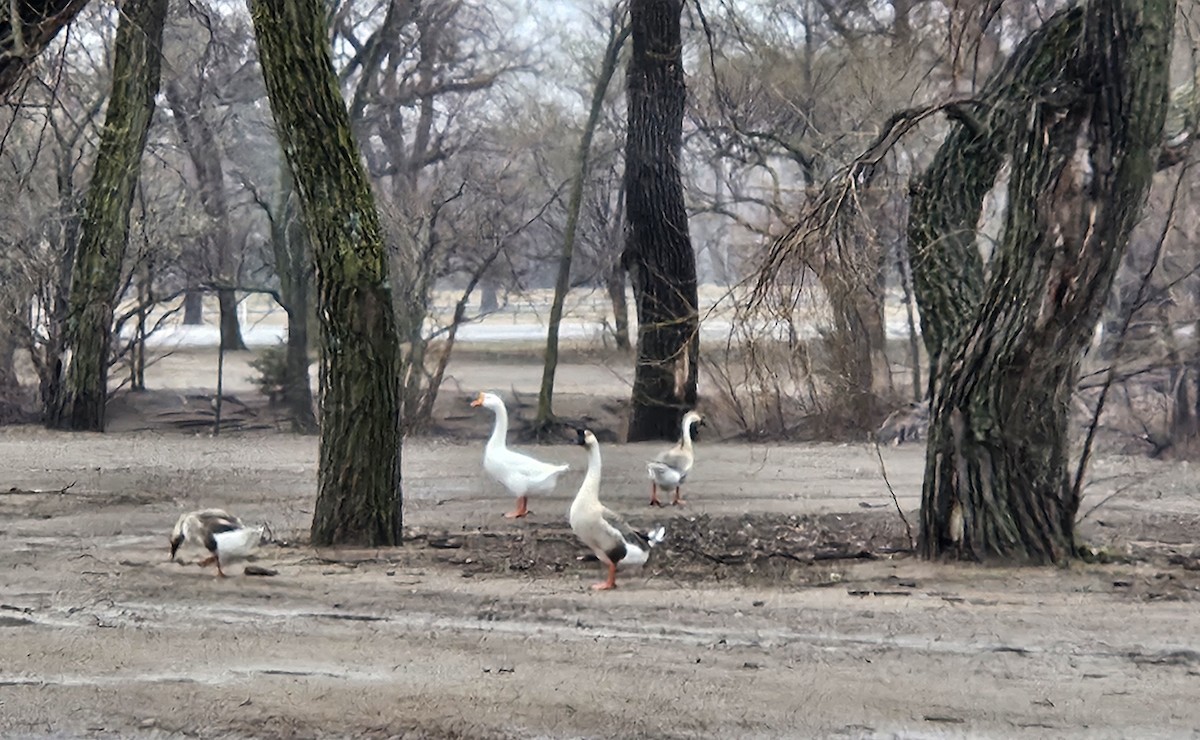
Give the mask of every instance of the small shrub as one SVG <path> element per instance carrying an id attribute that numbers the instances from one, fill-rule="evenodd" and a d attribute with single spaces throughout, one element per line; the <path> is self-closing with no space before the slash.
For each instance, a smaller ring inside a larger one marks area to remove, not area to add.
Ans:
<path id="1" fill-rule="evenodd" d="M 249 363 L 252 368 L 257 371 L 258 376 L 252 376 L 248 379 L 257 385 L 261 393 L 268 397 L 271 405 L 275 405 L 282 397 L 286 386 L 287 374 L 287 351 L 286 344 L 282 344 L 266 349 L 256 358 Z"/>

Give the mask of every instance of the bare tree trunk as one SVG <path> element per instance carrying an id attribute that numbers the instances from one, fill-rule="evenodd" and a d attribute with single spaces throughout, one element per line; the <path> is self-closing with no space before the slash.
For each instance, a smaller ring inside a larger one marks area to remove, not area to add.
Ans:
<path id="1" fill-rule="evenodd" d="M 200 325 L 203 323 L 203 293 L 200 289 L 187 289 L 184 295 L 183 315 L 182 320 L 183 324 L 191 326 Z"/>
<path id="2" fill-rule="evenodd" d="M 7 316 L 3 316 L 0 320 L 0 396 L 6 391 L 15 390 L 19 385 L 15 364 L 15 353 L 21 343 L 17 333 L 18 325 Z"/>
<path id="3" fill-rule="evenodd" d="M 901 245 L 897 249 L 897 268 L 903 292 L 908 329 L 909 353 L 912 370 L 912 393 L 914 402 L 921 402 L 925 395 L 925 390 L 921 378 L 920 334 L 917 328 L 915 307 L 911 274 L 908 254 L 905 246 Z"/>
<path id="4" fill-rule="evenodd" d="M 322 361 L 319 490 L 312 527 L 312 544 L 397 545 L 402 538 L 400 409 L 398 379 L 399 345 L 389 286 L 387 255 L 376 207 L 333 68 L 322 0 L 249 0 L 261 61 L 276 126 L 300 197 L 314 253 L 320 306 Z"/>
<path id="5" fill-rule="evenodd" d="M 291 174 L 285 163 L 282 167 L 280 195 L 276 205 L 268 213 L 272 228 L 272 245 L 281 286 L 281 296 L 287 316 L 287 337 L 285 357 L 283 399 L 291 418 L 293 431 L 304 434 L 316 433 L 319 427 L 314 413 L 309 371 L 309 318 L 310 308 L 311 258 L 308 235 L 304 227 L 294 190 Z"/>
<path id="6" fill-rule="evenodd" d="M 1030 563 L 1062 562 L 1074 554 L 1074 521 L 1079 503 L 1081 474 L 1070 476 L 1068 411 L 1081 354 L 1099 315 L 1155 169 L 1167 100 L 1167 71 L 1175 8 L 1173 0 L 1094 0 L 1088 5 L 1058 14 L 1021 46 L 998 80 L 1011 73 L 1027 79 L 1047 75 L 1051 85 L 1021 86 L 999 94 L 985 112 L 992 120 L 969 121 L 944 144 L 933 167 L 949 167 L 940 198 L 914 205 L 910 230 L 974 251 L 974 241 L 931 226 L 930 214 L 958 213 L 973 224 L 978 215 L 974 189 L 955 186 L 995 172 L 1006 152 L 1013 163 L 1006 228 L 986 287 L 974 276 L 965 287 L 951 285 L 976 258 L 945 251 L 944 244 L 923 255 L 918 282 L 931 357 L 937 357 L 921 522 L 921 553 L 927 557 L 955 554 Z M 1023 97 L 1029 89 L 1057 91 L 1034 100 Z"/>
<path id="7" fill-rule="evenodd" d="M 113 315 L 128 236 L 130 210 L 160 79 L 162 33 L 168 0 L 127 0 L 123 7 L 113 53 L 112 90 L 91 183 L 89 187 L 80 243 L 75 255 L 65 339 L 66 375 L 51 425 L 78 430 L 100 431 L 104 430 L 108 366 Z"/>
<path id="8" fill-rule="evenodd" d="M 491 280 L 486 280 L 481 283 L 480 288 L 481 295 L 480 302 L 480 313 L 488 313 L 496 311 L 499 307 L 499 303 L 496 283 Z"/>
<path id="9" fill-rule="evenodd" d="M 616 346 L 622 350 L 630 350 L 629 313 L 626 291 L 627 275 L 625 268 L 618 261 L 609 272 L 606 281 L 606 287 L 612 307 L 614 316 L 614 335 Z"/>
<path id="10" fill-rule="evenodd" d="M 557 369 L 559 332 L 566 296 L 569 291 L 571 264 L 585 185 L 588 177 L 591 145 L 603 108 L 604 99 L 618 64 L 620 52 L 630 33 L 629 24 L 624 20 L 624 6 L 617 6 L 611 19 L 608 41 L 596 79 L 589 111 L 575 160 L 575 171 L 567 207 L 565 235 L 548 325 L 547 343 L 544 358 L 543 374 L 534 429 L 540 435 L 550 428 L 555 418 L 552 407 L 555 374 Z"/>
<path id="11" fill-rule="evenodd" d="M 685 97 L 680 23 L 683 0 L 633 0 L 630 6 L 633 48 L 627 74 L 628 118 L 625 177 L 627 215 L 625 260 L 631 273 L 638 312 L 638 352 L 632 396 L 632 408 L 627 440 L 674 439 L 684 412 L 696 404 L 699 349 L 699 321 L 695 255 L 690 240 L 679 166 Z"/>
<path id="12" fill-rule="evenodd" d="M 245 350 L 246 346 L 240 330 L 240 326 L 237 312 L 238 302 L 235 289 L 223 287 L 217 290 L 219 313 L 219 327 L 221 342 L 227 351 Z M 226 277 L 219 276 L 222 285 L 230 285 Z M 229 273 L 223 270 L 221 275 L 229 275 Z M 216 247 L 220 249 L 227 249 L 227 247 Z"/>

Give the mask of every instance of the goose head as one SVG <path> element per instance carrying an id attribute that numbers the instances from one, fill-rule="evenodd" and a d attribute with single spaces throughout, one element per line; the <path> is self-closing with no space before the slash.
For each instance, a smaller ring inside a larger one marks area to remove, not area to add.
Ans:
<path id="1" fill-rule="evenodd" d="M 694 410 L 686 412 L 683 418 L 683 426 L 689 430 L 693 425 L 701 427 L 706 425 L 704 418 L 702 415 Z"/>
<path id="2" fill-rule="evenodd" d="M 584 447 L 590 449 L 597 444 L 597 439 L 591 430 L 583 428 L 576 428 L 577 437 L 576 444 Z"/>
<path id="3" fill-rule="evenodd" d="M 170 560 L 173 561 L 179 548 L 183 544 L 185 537 L 183 532 L 185 523 L 186 515 L 180 517 L 175 526 L 169 539 L 170 545 Z"/>
<path id="4" fill-rule="evenodd" d="M 469 404 L 473 407 L 478 407 L 482 406 L 491 410 L 494 410 L 504 405 L 502 399 L 498 396 L 489 392 L 480 392 L 474 400 Z"/>

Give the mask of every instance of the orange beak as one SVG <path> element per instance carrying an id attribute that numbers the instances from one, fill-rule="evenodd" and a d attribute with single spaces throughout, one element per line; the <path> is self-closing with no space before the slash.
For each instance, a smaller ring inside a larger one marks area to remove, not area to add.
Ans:
<path id="1" fill-rule="evenodd" d="M 478 407 L 482 405 L 484 401 L 484 396 L 482 392 L 470 403 L 470 407 Z"/>

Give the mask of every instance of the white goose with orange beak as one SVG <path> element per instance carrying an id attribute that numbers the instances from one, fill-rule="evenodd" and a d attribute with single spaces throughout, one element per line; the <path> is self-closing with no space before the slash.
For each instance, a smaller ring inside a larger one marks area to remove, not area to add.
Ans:
<path id="1" fill-rule="evenodd" d="M 504 515 L 508 518 L 522 518 L 528 514 L 528 495 L 533 494 L 548 494 L 554 491 L 559 475 L 569 469 L 569 464 L 558 465 L 545 463 L 527 455 L 508 449 L 506 442 L 508 427 L 507 411 L 503 400 L 493 393 L 481 392 L 471 404 L 472 407 L 484 407 L 492 411 L 495 416 L 493 431 L 486 445 L 483 464 L 486 472 L 498 481 L 517 498 L 517 509 Z"/>

